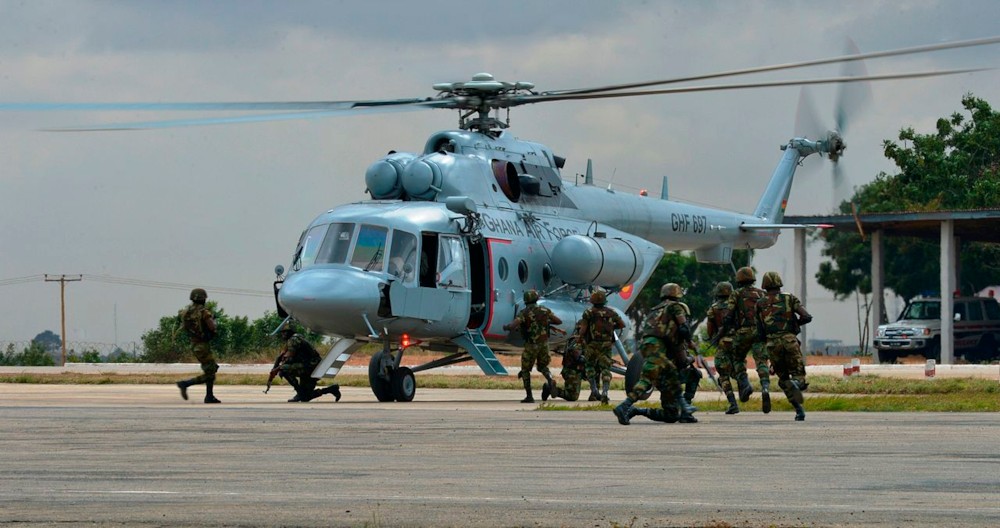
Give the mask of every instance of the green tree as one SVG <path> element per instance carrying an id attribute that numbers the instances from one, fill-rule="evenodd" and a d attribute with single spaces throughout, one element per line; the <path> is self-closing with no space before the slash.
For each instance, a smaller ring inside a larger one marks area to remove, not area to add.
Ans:
<path id="1" fill-rule="evenodd" d="M 9 344 L 4 352 L 0 353 L 0 365 L 11 366 L 54 366 L 55 362 L 50 353 L 42 343 L 37 341 L 32 341 L 28 346 L 19 352 L 16 351 L 13 343 Z"/>
<path id="2" fill-rule="evenodd" d="M 898 142 L 888 140 L 883 143 L 885 156 L 900 170 L 895 174 L 880 173 L 874 181 L 859 188 L 851 200 L 861 212 L 936 211 L 942 209 L 969 209 L 996 207 L 1000 200 L 1000 114 L 993 111 L 987 102 L 969 94 L 961 100 L 967 114 L 957 113 L 937 121 L 935 133 L 917 134 L 911 127 L 900 131 Z M 871 294 L 870 272 L 871 257 L 868 245 L 855 233 L 825 230 L 818 234 L 824 245 L 821 253 L 831 260 L 821 263 L 817 278 L 819 283 L 841 300 L 855 293 Z M 904 237 L 886 238 L 885 282 L 887 287 L 907 299 L 917 295 L 936 291 L 940 276 L 938 239 L 926 240 Z M 970 242 L 963 243 L 959 252 L 962 291 L 968 294 L 1000 280 L 1000 245 Z M 840 213 L 851 214 L 851 202 L 842 202 Z"/>

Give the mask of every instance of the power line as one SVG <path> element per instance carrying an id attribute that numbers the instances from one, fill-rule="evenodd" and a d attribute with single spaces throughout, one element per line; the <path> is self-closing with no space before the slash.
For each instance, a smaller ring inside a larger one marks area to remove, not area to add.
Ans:
<path id="1" fill-rule="evenodd" d="M 161 289 L 186 290 L 200 287 L 211 293 L 263 297 L 271 297 L 274 293 L 269 291 L 215 286 L 207 286 L 140 279 L 118 277 L 107 275 L 85 275 L 87 280 L 101 283 Z M 30 276 L 0 279 L 0 287 L 36 282 L 47 280 L 45 275 L 39 274 Z"/>

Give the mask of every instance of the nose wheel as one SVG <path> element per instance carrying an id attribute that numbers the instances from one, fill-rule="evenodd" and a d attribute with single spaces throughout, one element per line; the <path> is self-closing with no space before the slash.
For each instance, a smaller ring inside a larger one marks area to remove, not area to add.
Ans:
<path id="1" fill-rule="evenodd" d="M 403 366 L 395 366 L 399 363 L 392 353 L 382 350 L 372 356 L 369 366 L 369 382 L 373 393 L 380 402 L 387 402 L 391 401 L 408 402 L 412 401 L 415 395 L 416 389 L 415 375 L 410 368 Z M 401 359 L 402 350 L 398 355 Z"/>

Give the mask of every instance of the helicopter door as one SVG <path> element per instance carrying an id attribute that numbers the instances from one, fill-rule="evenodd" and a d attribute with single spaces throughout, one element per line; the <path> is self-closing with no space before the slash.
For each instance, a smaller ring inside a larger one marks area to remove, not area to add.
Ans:
<path id="1" fill-rule="evenodd" d="M 511 241 L 502 239 L 486 239 L 487 253 L 490 267 L 489 272 L 491 288 L 488 292 L 486 302 L 489 313 L 488 323 L 483 333 L 488 337 L 502 339 L 507 338 L 508 332 L 501 327 L 513 319 L 515 314 L 515 292 L 523 288 L 517 271 L 519 267 L 520 258 Z"/>
<path id="2" fill-rule="evenodd" d="M 454 324 L 458 330 L 464 327 L 468 319 L 471 292 L 469 288 L 469 264 L 468 251 L 463 239 L 457 236 L 432 233 L 423 233 L 421 239 L 421 248 L 418 274 L 416 287 L 409 286 L 402 281 L 394 281 L 389 289 L 393 316 L 417 318 L 435 322 L 442 322 L 450 326 Z"/>

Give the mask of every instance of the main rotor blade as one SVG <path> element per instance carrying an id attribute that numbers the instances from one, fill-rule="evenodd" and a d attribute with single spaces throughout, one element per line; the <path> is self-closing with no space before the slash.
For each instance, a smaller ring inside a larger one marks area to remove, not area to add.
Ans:
<path id="1" fill-rule="evenodd" d="M 668 84 L 697 81 L 756 73 L 802 68 L 820 65 L 896 56 L 959 48 L 988 45 L 1000 43 L 1000 36 L 991 37 L 904 48 L 861 54 L 852 54 L 829 58 L 734 70 L 684 77 L 635 83 L 619 84 L 593 88 L 547 91 L 543 95 L 572 95 L 624 90 Z"/>
<path id="2" fill-rule="evenodd" d="M 594 93 L 550 95 L 526 95 L 513 98 L 510 106 L 552 101 L 596 99 L 685 93 L 719 91 L 784 86 L 797 86 L 890 80 L 933 77 L 992 70 L 996 68 L 965 69 L 878 75 L 862 77 L 841 77 L 734 84 L 682 87 L 653 90 L 610 93 Z"/>
<path id="3" fill-rule="evenodd" d="M 291 120 L 324 118 L 366 114 L 419 111 L 437 108 L 440 101 L 428 101 L 420 103 L 391 106 L 363 106 L 338 110 L 317 110 L 301 112 L 278 113 L 206 118 L 117 123 L 47 128 L 42 130 L 53 132 L 121 131 L 187 127 Z"/>
<path id="4" fill-rule="evenodd" d="M 347 110 L 361 107 L 365 108 L 419 104 L 432 101 L 426 98 L 412 99 L 353 101 L 246 102 L 182 102 L 160 103 L 147 102 L 117 103 L 0 103 L 0 110 L 9 111 L 203 111 L 277 111 L 290 112 L 294 111 Z"/>

